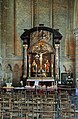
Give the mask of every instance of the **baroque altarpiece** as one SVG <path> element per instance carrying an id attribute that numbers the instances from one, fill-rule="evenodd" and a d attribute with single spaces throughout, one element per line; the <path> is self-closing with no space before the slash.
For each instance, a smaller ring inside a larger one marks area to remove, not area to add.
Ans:
<path id="1" fill-rule="evenodd" d="M 24 32 L 21 36 L 21 38 L 23 42 L 23 67 L 22 76 L 28 81 L 54 81 L 55 79 L 59 79 L 59 76 L 60 72 L 59 74 L 60 69 L 59 62 L 59 57 L 60 41 L 62 37 L 62 36 L 59 32 L 58 30 L 47 27 L 41 26 L 37 27 L 36 27 L 29 29 L 24 29 Z"/>

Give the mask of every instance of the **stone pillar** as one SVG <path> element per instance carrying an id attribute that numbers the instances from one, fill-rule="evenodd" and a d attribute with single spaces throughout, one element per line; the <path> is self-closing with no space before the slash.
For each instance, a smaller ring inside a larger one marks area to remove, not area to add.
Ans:
<path id="1" fill-rule="evenodd" d="M 54 64 L 54 54 L 51 54 L 51 77 L 54 78 L 54 68 L 53 70 Z"/>
<path id="2" fill-rule="evenodd" d="M 1 33 L 2 31 L 1 26 L 2 22 L 2 18 L 1 15 L 2 17 L 1 13 L 2 15 L 1 7 L 2 1 L 0 1 L 0 63 L 2 66 L 2 55 L 1 54 L 2 50 L 1 46 L 2 48 L 2 42 Z M 2 73 L 1 74 L 2 76 Z"/>
<path id="3" fill-rule="evenodd" d="M 59 79 L 59 44 L 55 44 L 56 53 L 55 58 L 55 78 L 58 79 Z"/>
<path id="4" fill-rule="evenodd" d="M 29 77 L 31 77 L 31 55 L 29 55 L 29 59 L 28 64 L 29 62 L 28 66 L 29 64 Z"/>
<path id="5" fill-rule="evenodd" d="M 78 0 L 75 0 L 74 5 L 74 28 L 77 28 L 78 26 Z"/>
<path id="6" fill-rule="evenodd" d="M 75 72 L 76 82 L 78 79 L 78 28 L 77 28 L 73 30 L 75 31 L 74 32 L 76 43 L 75 56 L 76 60 L 75 58 Z"/>
<path id="7" fill-rule="evenodd" d="M 1 56 L 1 1 L 0 3 L 0 58 Z"/>
<path id="8" fill-rule="evenodd" d="M 27 76 L 27 51 L 28 45 L 24 45 L 23 48 L 24 46 L 24 73 L 23 78 L 26 78 Z"/>
<path id="9" fill-rule="evenodd" d="M 7 57 L 11 54 L 14 53 L 14 0 L 3 0 L 1 4 L 1 21 L 0 19 L 1 23 L 1 36 L 0 34 L 1 38 L 1 50 L 0 50 L 2 53 L 2 57 L 5 57 L 3 56 Z"/>
<path id="10" fill-rule="evenodd" d="M 11 58 L 12 54 L 13 52 L 14 54 L 14 41 L 15 43 L 14 38 L 15 37 L 14 33 L 15 35 L 14 26 L 15 28 L 14 23 L 14 19 L 15 21 L 14 16 L 14 6 L 15 8 L 14 4 L 14 0 L 6 0 L 6 8 L 7 6 L 6 13 L 6 19 L 4 20 L 8 20 L 6 22 L 6 57 L 9 57 L 10 56 Z M 4 0 L 4 2 L 5 2 L 5 1 Z"/>

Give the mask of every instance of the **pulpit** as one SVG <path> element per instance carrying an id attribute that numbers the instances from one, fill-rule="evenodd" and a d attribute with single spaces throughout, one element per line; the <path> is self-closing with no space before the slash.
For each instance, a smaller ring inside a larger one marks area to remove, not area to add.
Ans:
<path id="1" fill-rule="evenodd" d="M 22 75 L 26 80 L 28 82 L 36 81 L 43 82 L 54 82 L 55 80 L 59 80 L 59 76 L 60 72 L 59 74 L 60 69 L 59 62 L 59 57 L 60 53 L 59 55 L 60 44 L 59 44 L 62 37 L 62 36 L 58 31 L 58 30 L 43 26 L 40 25 L 39 27 L 35 27 L 30 29 L 24 29 L 24 33 L 21 36 L 21 38 L 23 42 L 23 64 Z"/>

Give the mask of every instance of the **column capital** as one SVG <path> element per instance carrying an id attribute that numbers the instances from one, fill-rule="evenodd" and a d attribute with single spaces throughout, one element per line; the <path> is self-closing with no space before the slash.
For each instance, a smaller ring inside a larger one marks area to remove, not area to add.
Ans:
<path id="1" fill-rule="evenodd" d="M 55 44 L 55 47 L 58 48 L 59 48 L 60 44 Z"/>
<path id="2" fill-rule="evenodd" d="M 24 49 L 27 49 L 28 47 L 28 45 L 23 45 Z"/>

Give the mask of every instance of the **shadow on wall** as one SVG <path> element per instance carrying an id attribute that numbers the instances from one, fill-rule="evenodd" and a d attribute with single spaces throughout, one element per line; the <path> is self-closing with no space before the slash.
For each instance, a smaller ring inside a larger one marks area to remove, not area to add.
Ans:
<path id="1" fill-rule="evenodd" d="M 14 66 L 13 73 L 13 77 L 12 84 L 14 87 L 19 86 L 20 86 L 20 72 L 21 72 L 20 68 L 18 64 L 15 64 Z"/>

